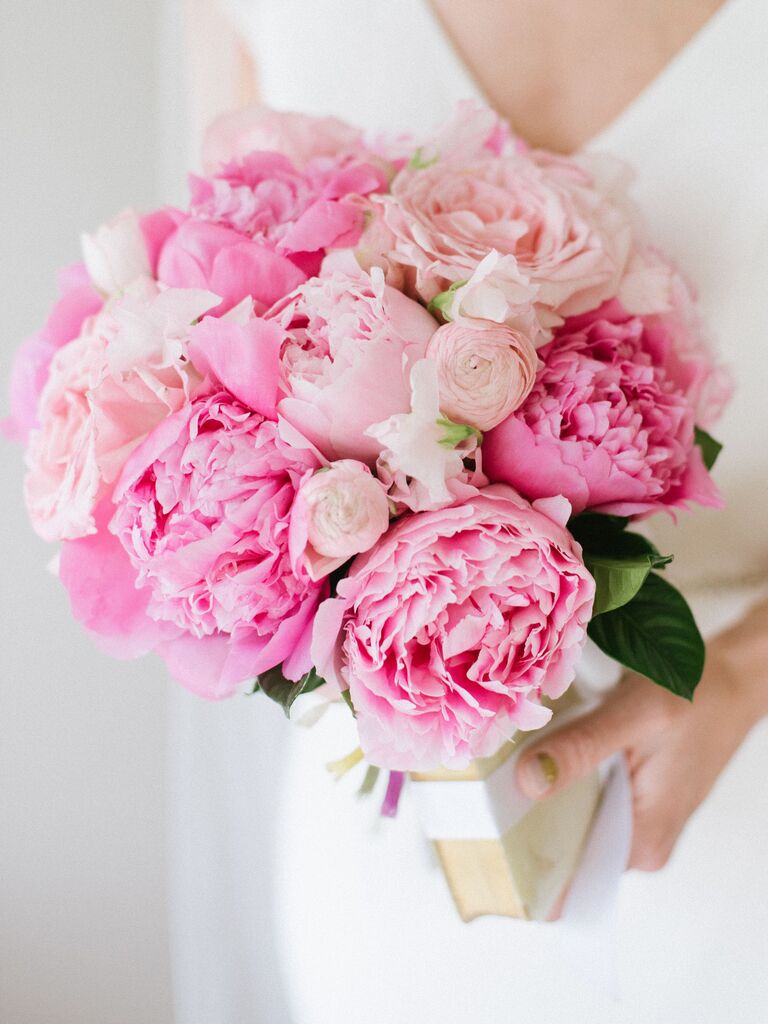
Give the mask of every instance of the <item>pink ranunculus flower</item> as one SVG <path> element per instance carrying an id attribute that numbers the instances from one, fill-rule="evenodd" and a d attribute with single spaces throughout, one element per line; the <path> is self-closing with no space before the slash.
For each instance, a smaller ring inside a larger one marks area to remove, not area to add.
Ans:
<path id="1" fill-rule="evenodd" d="M 694 442 L 694 410 L 686 395 L 654 357 L 655 339 L 649 336 L 642 318 L 629 316 L 615 303 L 609 303 L 596 312 L 569 320 L 551 343 L 538 351 L 543 363 L 526 403 L 484 438 L 484 468 L 491 479 L 508 483 L 530 500 L 564 494 L 577 513 L 587 508 L 620 515 L 643 515 L 657 510 L 686 508 L 690 502 L 718 508 L 722 503 Z"/>
<path id="2" fill-rule="evenodd" d="M 24 342 L 16 352 L 10 383 L 10 415 L 0 423 L 0 430 L 11 440 L 26 444 L 31 430 L 38 424 L 38 403 L 49 374 L 50 364 L 57 350 L 80 334 L 87 319 L 98 313 L 102 306 L 102 300 L 93 287 L 83 264 L 76 264 L 64 269 L 59 276 L 59 296 L 43 328 Z"/>
<path id="3" fill-rule="evenodd" d="M 203 164 L 207 174 L 216 174 L 224 164 L 243 159 L 249 152 L 271 150 L 284 154 L 296 167 L 303 168 L 310 160 L 320 157 L 337 157 L 341 155 L 368 156 L 362 131 L 334 117 L 315 117 L 293 112 L 276 111 L 262 105 L 254 105 L 219 117 L 208 128 L 203 143 Z"/>
<path id="4" fill-rule="evenodd" d="M 282 153 L 258 151 L 247 154 L 239 161 L 225 164 L 216 174 L 209 177 L 190 176 L 192 214 L 197 218 L 219 223 L 266 244 L 280 253 L 293 257 L 302 253 L 302 265 L 307 266 L 311 254 L 316 253 L 314 270 L 318 271 L 325 249 L 349 247 L 357 243 L 363 227 L 364 213 L 358 204 L 347 201 L 350 196 L 363 196 L 386 188 L 386 180 L 380 170 L 370 164 L 351 158 L 315 158 L 301 171 Z"/>
<path id="5" fill-rule="evenodd" d="M 220 297 L 221 301 L 210 313 L 219 316 L 236 306 L 247 297 L 253 298 L 256 313 L 262 313 L 306 280 L 307 274 L 288 257 L 223 225 L 189 218 L 165 241 L 159 256 L 157 270 L 158 279 L 167 286 L 208 290 Z"/>
<path id="6" fill-rule="evenodd" d="M 540 703 L 542 697 L 557 697 L 571 684 L 591 613 L 595 586 L 581 559 L 580 551 L 563 524 L 570 512 L 566 501 L 552 501 L 534 509 L 507 486 L 493 485 L 446 509 L 402 517 L 370 552 L 356 559 L 347 578 L 338 583 L 338 596 L 321 605 L 314 628 L 313 654 L 319 674 L 339 689 L 349 688 L 363 750 L 371 763 L 397 770 L 426 770 L 441 766 L 463 768 L 473 757 L 492 755 L 516 729 L 535 729 L 546 723 L 552 713 Z"/>
<path id="7" fill-rule="evenodd" d="M 242 684 L 282 662 L 287 678 L 296 679 L 309 669 L 309 630 L 317 607 L 325 592 L 324 585 L 292 570 L 289 553 L 289 519 L 296 492 L 307 471 L 319 465 L 310 451 L 294 449 L 281 440 L 275 423 L 250 410 L 225 391 L 200 396 L 161 423 L 129 458 L 114 493 L 115 511 L 110 528 L 119 537 L 137 573 L 138 585 L 149 589 L 148 615 L 181 628 L 185 635 L 164 645 L 162 651 L 178 681 L 204 696 L 214 699 L 231 695 Z"/>
<path id="8" fill-rule="evenodd" d="M 354 556 L 370 549 L 389 527 L 390 507 L 385 488 L 365 464 L 352 460 L 340 460 L 307 475 L 301 484 L 291 513 L 290 540 L 292 564 L 306 568 L 313 580 L 324 577 Z"/>
<path id="9" fill-rule="evenodd" d="M 25 496 L 33 527 L 46 541 L 72 540 L 95 532 L 94 509 L 107 496 L 131 450 L 165 417 L 185 403 L 201 378 L 186 358 L 185 347 L 193 322 L 218 300 L 210 293 L 192 290 L 160 290 L 156 284 L 145 278 L 89 321 L 86 332 L 57 351 L 39 404 L 39 427 L 31 434 L 26 457 L 28 470 L 25 482 Z"/>
<path id="10" fill-rule="evenodd" d="M 429 341 L 425 355 L 437 364 L 441 411 L 453 421 L 470 425 L 481 431 L 488 431 L 501 422 L 523 402 L 533 386 L 538 365 L 536 351 L 528 338 L 505 325 L 481 320 L 450 323 L 439 328 Z"/>
<path id="11" fill-rule="evenodd" d="M 383 448 L 380 442 L 366 433 L 369 427 L 397 413 L 410 411 L 410 369 L 422 357 L 428 341 L 438 325 L 423 307 L 385 284 L 379 272 L 370 276 L 360 271 L 328 270 L 321 278 L 310 280 L 286 303 L 273 310 L 272 315 L 286 328 L 287 336 L 281 353 L 283 398 L 278 406 L 280 414 L 329 460 L 356 459 L 372 466 Z"/>
<path id="12" fill-rule="evenodd" d="M 392 247 L 385 257 L 410 269 L 416 294 L 428 302 L 442 291 L 471 279 L 481 261 L 493 250 L 501 257 L 500 270 L 509 281 L 512 268 L 507 266 L 511 257 L 535 291 L 534 306 L 543 338 L 567 316 L 583 313 L 615 294 L 628 257 L 632 231 L 630 219 L 612 196 L 595 188 L 593 178 L 574 161 L 537 151 L 518 150 L 495 157 L 490 154 L 462 164 L 455 157 L 423 166 L 407 166 L 392 180 L 391 195 L 375 198 L 383 220 L 393 237 Z M 518 317 L 521 312 L 513 302 L 509 316 Z M 484 288 L 495 280 L 491 273 Z"/>

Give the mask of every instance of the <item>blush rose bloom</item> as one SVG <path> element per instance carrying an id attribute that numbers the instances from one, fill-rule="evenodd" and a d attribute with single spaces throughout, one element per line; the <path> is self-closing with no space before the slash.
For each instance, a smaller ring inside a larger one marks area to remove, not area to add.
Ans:
<path id="1" fill-rule="evenodd" d="M 694 440 L 694 411 L 684 392 L 654 359 L 656 339 L 649 337 L 642 317 L 630 317 L 615 304 L 608 304 L 596 313 L 569 320 L 551 343 L 538 351 L 543 363 L 527 401 L 504 422 L 484 437 L 484 469 L 492 480 L 507 482 L 530 500 L 564 494 L 577 514 L 587 508 L 618 515 L 643 515 L 661 509 L 684 509 L 691 503 L 720 508 L 721 501 Z"/>
<path id="2" fill-rule="evenodd" d="M 536 729 L 547 722 L 552 713 L 540 703 L 542 697 L 557 697 L 570 685 L 586 635 L 594 594 L 594 582 L 581 561 L 580 550 L 562 524 L 570 513 L 566 502 L 554 501 L 537 511 L 508 487 L 496 485 L 475 493 L 462 504 L 438 511 L 409 515 L 398 521 L 371 551 L 355 560 L 348 576 L 338 584 L 338 596 L 323 603 L 317 615 L 312 651 L 319 674 L 342 690 L 349 688 L 363 751 L 371 763 L 395 770 L 429 770 L 438 767 L 463 768 L 472 758 L 490 755 L 517 729 Z"/>
<path id="3" fill-rule="evenodd" d="M 192 323 L 218 300 L 210 293 L 191 290 L 160 290 L 156 284 L 143 278 L 118 301 L 110 304 L 89 321 L 85 333 L 62 347 L 53 358 L 39 405 L 39 427 L 31 433 L 26 458 L 25 496 L 31 521 L 38 534 L 48 541 L 69 540 L 95 533 L 94 510 L 101 499 L 107 496 L 131 450 L 167 415 L 185 403 L 201 379 L 183 354 Z"/>
<path id="4" fill-rule="evenodd" d="M 486 432 L 500 423 L 524 401 L 533 386 L 538 365 L 536 351 L 527 337 L 503 325 L 487 321 L 477 320 L 446 324 L 437 330 L 427 345 L 426 356 L 437 364 L 441 411 L 455 422 L 469 425 Z"/>
<path id="5" fill-rule="evenodd" d="M 391 248 L 385 254 L 388 260 L 411 270 L 414 291 L 427 302 L 451 286 L 458 287 L 472 278 L 481 262 L 493 252 L 497 261 L 494 270 L 480 280 L 488 306 L 465 295 L 463 303 L 478 318 L 496 319 L 499 299 L 509 295 L 509 321 L 516 327 L 523 311 L 520 300 L 532 302 L 543 338 L 566 317 L 585 312 L 615 294 L 628 257 L 632 232 L 629 218 L 610 195 L 596 188 L 592 176 L 574 161 L 537 151 L 518 150 L 495 157 L 489 154 L 461 165 L 455 158 L 420 167 L 407 166 L 392 180 L 391 195 L 374 199 L 382 221 L 391 234 Z M 534 290 L 527 299 L 521 287 L 527 282 Z"/>
<path id="6" fill-rule="evenodd" d="M 293 566 L 305 566 L 312 579 L 319 579 L 333 571 L 354 556 L 370 549 L 388 528 L 390 516 L 389 502 L 385 488 L 365 464 L 352 460 L 340 460 L 305 477 L 300 486 L 291 514 L 290 537 L 291 558 Z"/>
<path id="7" fill-rule="evenodd" d="M 283 397 L 278 406 L 280 414 L 329 460 L 355 459 L 373 466 L 383 447 L 379 441 L 366 434 L 367 429 L 397 413 L 410 412 L 410 369 L 424 354 L 427 343 L 438 325 L 423 307 L 385 284 L 379 271 L 370 276 L 358 271 L 331 270 L 301 287 L 293 297 L 271 314 L 287 329 L 281 355 Z"/>
<path id="8" fill-rule="evenodd" d="M 160 649 L 177 681 L 209 699 L 230 696 L 242 684 L 282 662 L 287 678 L 296 679 L 309 669 L 309 628 L 326 588 L 301 571 L 293 573 L 289 555 L 289 518 L 295 494 L 307 471 L 319 465 L 309 451 L 290 448 L 278 435 L 277 424 L 248 409 L 225 391 L 200 397 L 163 421 L 129 458 L 114 493 L 115 512 L 109 528 L 119 538 L 137 574 L 138 586 L 149 589 L 148 613 L 151 618 L 177 626 L 185 635 L 163 645 Z"/>

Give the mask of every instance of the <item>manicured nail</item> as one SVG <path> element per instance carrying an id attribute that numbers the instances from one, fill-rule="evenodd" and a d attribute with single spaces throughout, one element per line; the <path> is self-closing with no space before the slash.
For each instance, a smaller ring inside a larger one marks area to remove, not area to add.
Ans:
<path id="1" fill-rule="evenodd" d="M 521 785 L 526 795 L 534 799 L 544 796 L 556 782 L 559 774 L 557 764 L 552 756 L 545 752 L 541 752 L 532 757 L 526 758 L 521 765 L 520 776 Z"/>

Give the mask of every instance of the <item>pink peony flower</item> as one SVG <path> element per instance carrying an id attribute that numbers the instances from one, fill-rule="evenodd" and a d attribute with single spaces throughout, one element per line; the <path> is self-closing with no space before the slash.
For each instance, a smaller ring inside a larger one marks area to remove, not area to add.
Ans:
<path id="1" fill-rule="evenodd" d="M 95 532 L 94 511 L 101 499 L 107 496 L 129 453 L 161 420 L 184 404 L 201 378 L 187 361 L 184 349 L 193 322 L 215 302 L 217 297 L 203 291 L 161 290 L 147 278 L 91 320 L 85 333 L 59 350 L 51 363 L 50 374 L 40 399 L 40 427 L 31 434 L 27 452 L 26 501 L 33 527 L 47 541 L 84 537 Z"/>
<path id="2" fill-rule="evenodd" d="M 664 507 L 669 510 L 686 507 L 691 502 L 719 508 L 720 499 L 694 442 L 694 418 L 692 404 L 653 356 L 656 340 L 649 336 L 642 318 L 628 316 L 615 304 L 608 304 L 596 312 L 568 321 L 553 341 L 538 352 L 544 363 L 526 403 L 484 438 L 484 467 L 490 478 L 509 483 L 529 499 L 561 494 L 568 498 L 576 513 L 588 508 L 620 515 L 645 514 Z"/>
<path id="3" fill-rule="evenodd" d="M 358 242 L 362 230 L 364 214 L 360 206 L 346 201 L 350 195 L 360 196 L 387 188 L 382 172 L 369 164 L 351 159 L 314 158 L 303 171 L 298 169 L 281 153 L 257 151 L 246 155 L 241 161 L 228 163 L 215 175 L 207 178 L 191 176 L 192 213 L 197 218 L 222 224 L 259 241 L 286 255 L 303 254 L 305 264 L 310 253 L 317 253 L 315 270 L 319 270 L 320 258 L 328 248 L 353 246 Z"/>
<path id="4" fill-rule="evenodd" d="M 340 460 L 314 473 L 309 473 L 302 482 L 291 512 L 290 535 L 291 560 L 295 568 L 304 566 L 312 579 L 319 579 L 333 571 L 354 556 L 370 549 L 388 528 L 390 508 L 385 488 L 364 464 L 353 460 Z"/>
<path id="5" fill-rule="evenodd" d="M 51 361 L 57 350 L 80 334 L 87 319 L 97 313 L 102 308 L 102 300 L 92 286 L 85 268 L 81 263 L 64 269 L 59 276 L 60 297 L 56 302 L 43 328 L 24 342 L 16 352 L 10 383 L 10 415 L 0 423 L 0 430 L 11 440 L 26 444 L 31 430 L 37 425 L 40 396 L 48 378 Z"/>
<path id="6" fill-rule="evenodd" d="M 517 149 L 497 157 L 490 153 L 460 160 L 461 153 L 450 152 L 449 158 L 412 164 L 400 171 L 391 183 L 391 195 L 376 198 L 375 203 L 393 240 L 385 257 L 412 270 L 415 292 L 428 302 L 445 289 L 471 279 L 481 261 L 494 251 L 500 259 L 496 268 L 485 280 L 484 292 L 499 279 L 493 305 L 506 294 L 509 298 L 508 316 L 514 320 L 522 314 L 519 274 L 528 279 L 540 328 L 544 333 L 567 317 L 590 310 L 615 293 L 627 260 L 631 237 L 631 222 L 610 194 L 605 194 L 576 162 L 542 152 Z M 474 302 L 471 314 L 494 319 Z"/>
<path id="7" fill-rule="evenodd" d="M 203 162 L 206 173 L 215 175 L 224 164 L 242 159 L 251 152 L 271 150 L 284 154 L 296 167 L 303 168 L 311 160 L 318 157 L 335 157 L 343 155 L 367 156 L 361 130 L 333 117 L 314 117 L 298 113 L 275 111 L 259 104 L 220 116 L 209 126 L 203 142 Z"/>
<path id="8" fill-rule="evenodd" d="M 138 585 L 149 590 L 148 614 L 155 620 L 176 625 L 186 635 L 161 647 L 177 680 L 210 699 L 229 696 L 244 682 L 283 662 L 287 678 L 296 679 L 310 668 L 308 631 L 325 587 L 302 572 L 292 572 L 288 548 L 289 520 L 295 494 L 307 471 L 318 466 L 310 452 L 292 449 L 279 437 L 276 424 L 247 408 L 224 391 L 198 398 L 165 420 L 129 458 L 114 493 L 115 511 L 110 527 L 124 547 L 138 576 Z"/>
<path id="9" fill-rule="evenodd" d="M 271 313 L 288 330 L 281 357 L 283 395 L 278 412 L 329 460 L 354 459 L 373 465 L 383 446 L 365 431 L 396 413 L 410 411 L 410 369 L 424 354 L 427 342 L 438 325 L 423 307 L 385 284 L 379 273 L 372 277 L 359 272 L 330 271 L 321 278 L 306 282 L 289 301 Z"/>
<path id="10" fill-rule="evenodd" d="M 341 689 L 349 688 L 363 750 L 371 763 L 398 770 L 462 768 L 474 757 L 491 755 L 517 729 L 539 728 L 552 713 L 540 704 L 541 697 L 558 697 L 571 683 L 592 608 L 595 584 L 582 563 L 579 549 L 562 524 L 569 512 L 566 502 L 545 503 L 544 510 L 534 509 L 509 488 L 498 485 L 477 492 L 463 503 L 435 512 L 412 515 L 399 520 L 371 551 L 355 560 L 348 576 L 338 584 L 338 596 L 322 604 L 315 623 L 313 653 L 319 674 Z"/>
<path id="11" fill-rule="evenodd" d="M 220 297 L 221 301 L 210 313 L 218 316 L 238 305 L 245 298 L 252 297 L 257 314 L 263 312 L 306 280 L 306 273 L 287 257 L 227 227 L 205 221 L 190 219 L 181 224 L 163 245 L 158 261 L 157 276 L 164 285 L 180 288 L 206 289 Z"/>
<path id="12" fill-rule="evenodd" d="M 426 355 L 437 364 L 441 411 L 456 423 L 468 424 L 481 431 L 489 430 L 501 422 L 524 401 L 533 386 L 538 364 L 536 350 L 526 337 L 502 324 L 478 320 L 446 324 L 438 329 L 428 343 Z"/>

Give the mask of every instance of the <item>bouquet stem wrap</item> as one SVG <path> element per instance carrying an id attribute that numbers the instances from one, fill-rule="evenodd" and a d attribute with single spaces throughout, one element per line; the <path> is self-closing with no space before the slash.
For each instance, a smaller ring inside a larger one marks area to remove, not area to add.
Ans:
<path id="1" fill-rule="evenodd" d="M 426 834 L 433 843 L 458 912 L 465 922 L 487 914 L 542 921 L 551 917 L 578 864 L 602 793 L 597 770 L 556 794 L 536 802 L 524 797 L 515 783 L 516 762 L 526 745 L 526 734 L 519 733 L 493 757 L 475 760 L 463 771 L 442 770 L 411 774 L 418 813 Z M 554 714 L 550 729 L 583 712 L 584 706 L 572 704 Z"/>

